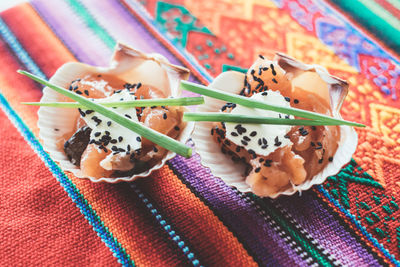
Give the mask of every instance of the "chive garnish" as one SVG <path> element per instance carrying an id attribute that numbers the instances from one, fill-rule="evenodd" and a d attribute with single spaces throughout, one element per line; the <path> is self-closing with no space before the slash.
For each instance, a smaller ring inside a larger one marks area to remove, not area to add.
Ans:
<path id="1" fill-rule="evenodd" d="M 213 112 L 185 112 L 183 116 L 183 121 L 198 121 L 221 122 L 227 122 L 249 124 L 261 124 L 284 125 L 299 125 L 306 126 L 337 125 L 341 125 L 341 122 L 326 122 L 318 120 L 298 119 L 292 119 L 276 118 L 268 117 L 252 116 L 236 114 L 225 113 Z"/>
<path id="2" fill-rule="evenodd" d="M 154 99 L 146 99 L 129 101 L 109 102 L 96 102 L 99 104 L 106 107 L 140 107 L 163 106 L 186 106 L 204 104 L 204 97 L 184 97 L 182 98 L 176 98 Z M 39 106 L 40 106 L 67 108 L 81 108 L 85 106 L 76 102 L 25 102 L 21 104 Z"/>
<path id="3" fill-rule="evenodd" d="M 321 114 L 313 112 L 295 108 L 278 106 L 266 103 L 246 97 L 239 95 L 232 94 L 230 93 L 215 89 L 211 89 L 205 86 L 186 81 L 181 81 L 180 85 L 182 89 L 203 95 L 232 103 L 238 104 L 244 106 L 252 108 L 256 108 L 278 112 L 308 119 L 318 120 L 324 123 L 323 125 L 333 125 L 331 123 L 337 123 L 334 125 L 345 125 L 361 127 L 365 127 L 365 125 L 358 123 L 348 121 L 331 117 Z"/>
<path id="4" fill-rule="evenodd" d="M 124 117 L 112 110 L 94 102 L 84 97 L 69 91 L 65 89 L 50 83 L 47 81 L 39 77 L 28 72 L 22 70 L 18 70 L 18 73 L 22 74 L 56 91 L 57 92 L 74 100 L 88 109 L 93 110 L 109 118 L 115 122 L 128 129 L 151 141 L 152 142 L 161 146 L 168 150 L 172 151 L 187 158 L 191 156 L 192 152 L 192 149 L 172 138 L 166 135 L 160 133 L 150 128 L 146 127 L 141 124 L 128 119 Z"/>

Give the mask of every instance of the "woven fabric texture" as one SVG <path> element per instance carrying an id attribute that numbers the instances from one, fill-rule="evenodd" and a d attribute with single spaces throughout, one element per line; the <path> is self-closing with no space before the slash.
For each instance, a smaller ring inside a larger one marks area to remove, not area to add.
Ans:
<path id="1" fill-rule="evenodd" d="M 399 57 L 381 39 L 351 20 L 328 1 L 276 0 L 226 0 L 204 1 L 182 0 L 167 1 L 155 0 L 138 1 L 130 0 L 34 0 L 3 12 L 0 16 L 0 133 L 1 161 L 0 178 L 0 265 L 111 266 L 120 264 L 127 266 L 271 266 L 345 265 L 374 266 L 400 264 L 400 223 L 399 219 L 400 137 L 400 64 Z M 48 79 L 65 62 L 78 61 L 101 66 L 107 66 L 117 39 L 143 51 L 161 53 L 173 63 L 185 66 L 191 70 L 191 81 L 207 84 L 222 71 L 233 69 L 239 70 L 248 68 L 259 54 L 269 57 L 276 51 L 282 51 L 307 63 L 322 64 L 332 73 L 349 81 L 351 89 L 341 112 L 345 119 L 360 121 L 368 126 L 364 129 L 357 129 L 359 144 L 352 161 L 337 175 L 328 178 L 326 182 L 298 195 L 271 200 L 240 193 L 213 176 L 208 169 L 203 167 L 197 154 L 188 159 L 177 156 L 150 177 L 132 183 L 108 184 L 95 184 L 62 171 L 44 151 L 37 137 L 37 108 L 21 105 L 20 102 L 40 100 L 42 87 L 15 72 L 20 68 Z M 396 9 L 395 0 L 374 1 L 391 12 Z"/>

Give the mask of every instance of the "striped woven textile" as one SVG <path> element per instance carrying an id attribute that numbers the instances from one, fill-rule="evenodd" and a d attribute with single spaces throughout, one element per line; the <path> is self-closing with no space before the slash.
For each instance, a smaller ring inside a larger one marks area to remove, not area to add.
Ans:
<path id="1" fill-rule="evenodd" d="M 120 0 L 34 0 L 3 12 L 0 16 L 0 140 L 0 266 L 234 266 L 391 266 L 400 265 L 400 58 L 396 42 L 389 42 L 358 18 L 340 10 L 348 10 L 348 1 L 300 0 L 222 0 L 204 1 L 182 0 Z M 282 51 L 305 62 L 323 65 L 332 73 L 349 81 L 351 89 L 342 109 L 344 119 L 360 121 L 368 126 L 364 129 L 357 129 L 359 144 L 351 162 L 335 176 L 299 195 L 272 200 L 241 193 L 225 184 L 201 165 L 197 154 L 188 159 L 177 156 L 149 177 L 130 183 L 108 184 L 91 182 L 63 172 L 44 150 L 38 139 L 37 108 L 19 104 L 28 101 L 40 101 L 42 86 L 16 73 L 19 68 L 48 79 L 64 62 L 77 61 L 100 66 L 107 66 L 117 39 L 146 52 L 158 52 L 175 64 L 183 65 L 191 70 L 191 81 L 207 84 L 222 71 L 231 69 L 240 70 L 249 67 L 259 54 L 270 56 L 276 51 Z M 395 15 L 386 21 L 396 29 L 399 5 L 397 0 L 370 1 Z M 350 1 L 352 9 L 358 3 L 368 4 L 361 1 Z"/>

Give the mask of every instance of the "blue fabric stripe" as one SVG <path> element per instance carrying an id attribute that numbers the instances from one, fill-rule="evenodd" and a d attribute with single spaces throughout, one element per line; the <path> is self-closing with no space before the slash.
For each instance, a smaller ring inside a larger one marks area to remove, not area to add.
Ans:
<path id="1" fill-rule="evenodd" d="M 396 258 L 375 239 L 367 230 L 356 218 L 356 217 L 343 207 L 336 199 L 332 197 L 326 189 L 321 185 L 320 185 L 316 188 L 331 202 L 343 213 L 351 220 L 354 224 L 375 246 L 377 248 L 389 259 L 391 260 L 391 262 L 397 266 L 400 266 L 400 261 L 396 260 Z"/>
<path id="2" fill-rule="evenodd" d="M 176 232 L 172 227 L 163 217 L 159 212 L 140 189 L 135 183 L 130 183 L 131 187 L 145 205 L 146 207 L 168 235 L 174 242 L 182 251 L 183 253 L 193 266 L 197 267 L 201 267 L 200 262 L 195 255 L 182 239 Z"/>
<path id="3" fill-rule="evenodd" d="M 123 266 L 135 266 L 134 262 L 126 252 L 125 250 L 113 235 L 106 228 L 104 224 L 94 210 L 90 206 L 87 201 L 73 183 L 43 149 L 41 145 L 34 135 L 27 126 L 12 108 L 3 95 L 0 92 L 0 106 L 27 142 L 50 170 L 72 200 L 77 206 L 101 239 L 113 253 L 113 254 Z"/>
<path id="4" fill-rule="evenodd" d="M 94 229 L 110 249 L 121 264 L 128 266 L 135 266 L 133 261 L 122 246 L 105 227 L 102 221 L 91 208 L 87 201 L 79 192 L 79 191 L 69 178 L 65 175 L 55 162 L 51 160 L 50 156 L 45 152 L 40 144 L 15 112 L 14 113 L 17 119 L 13 120 L 21 125 L 25 126 L 26 130 L 33 137 L 25 138 L 28 142 L 36 142 L 34 149 L 39 155 L 46 165 L 68 193 L 69 197 L 75 202 Z M 13 51 L 20 60 L 27 68 L 32 73 L 39 76 L 44 79 L 48 79 L 46 76 L 41 70 L 18 41 L 11 31 L 0 17 L 0 34 L 9 45 Z M 187 242 L 183 242 L 178 234 L 171 235 L 171 233 L 177 233 L 170 226 L 169 236 L 171 241 L 178 246 L 193 266 L 201 266 L 199 261 L 187 246 Z M 158 223 L 162 229 L 166 230 L 163 224 L 159 220 Z M 10 109 L 12 110 L 4 97 L 0 94 L 1 99 L 5 101 Z M 139 188 L 136 188 L 140 195 L 144 195 Z M 147 204 L 153 206 L 149 201 Z M 151 209 L 149 212 L 154 215 Z M 22 134 L 26 132 L 20 130 Z M 161 214 L 156 214 L 160 217 L 161 217 Z M 147 197 L 144 198 L 148 201 Z M 24 137 L 29 135 L 23 135 Z"/>
<path id="5" fill-rule="evenodd" d="M 189 243 L 182 240 L 181 235 L 178 235 L 177 231 L 174 230 L 170 224 L 166 229 L 165 219 L 158 219 L 163 217 L 162 216 L 159 211 L 155 209 L 153 204 L 150 202 L 148 197 L 146 197 L 142 190 L 134 184 L 130 185 L 146 205 L 149 211 L 156 219 L 160 227 L 167 232 L 169 236 L 169 240 L 179 247 L 179 248 L 185 256 L 193 266 L 202 266 L 192 251 L 186 244 Z M 78 0 L 70 0 L 66 1 L 71 5 L 74 4 L 78 4 L 80 8 L 84 8 L 86 14 L 91 16 L 91 21 L 98 24 L 99 27 L 103 29 L 102 33 L 107 36 L 107 40 L 115 40 L 101 25 L 85 6 L 84 4 Z M 103 37 L 98 39 L 105 42 Z M 77 13 L 78 16 L 82 14 Z M 93 33 L 98 34 L 97 31 Z M 110 49 L 112 47 L 108 46 Z"/>

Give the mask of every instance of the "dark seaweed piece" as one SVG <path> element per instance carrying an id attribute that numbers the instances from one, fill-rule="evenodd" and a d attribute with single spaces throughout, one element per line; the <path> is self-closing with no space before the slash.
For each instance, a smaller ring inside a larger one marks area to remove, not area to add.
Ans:
<path id="1" fill-rule="evenodd" d="M 68 158 L 71 162 L 72 163 L 77 166 L 80 166 L 81 157 L 87 146 L 89 144 L 90 136 L 92 130 L 89 126 L 84 126 L 77 130 L 71 138 L 65 142 L 64 146 L 64 150 Z"/>

